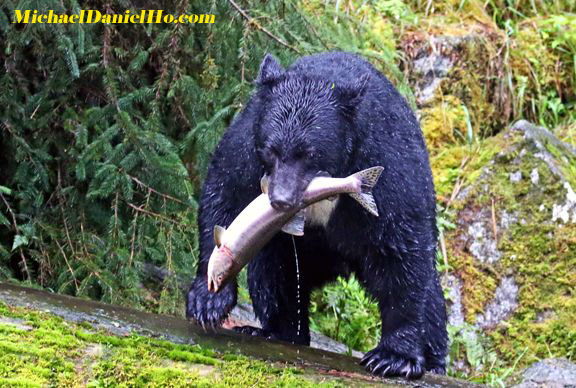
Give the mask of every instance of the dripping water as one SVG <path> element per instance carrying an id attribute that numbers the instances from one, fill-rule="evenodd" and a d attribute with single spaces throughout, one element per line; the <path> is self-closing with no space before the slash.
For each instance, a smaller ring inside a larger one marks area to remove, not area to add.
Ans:
<path id="1" fill-rule="evenodd" d="M 295 257 L 296 268 L 297 284 L 296 292 L 297 302 L 297 332 L 296 334 L 298 338 L 300 336 L 301 324 L 301 311 L 300 288 L 300 281 L 299 262 L 296 247 L 294 236 L 293 235 L 291 236 L 292 240 Z"/>

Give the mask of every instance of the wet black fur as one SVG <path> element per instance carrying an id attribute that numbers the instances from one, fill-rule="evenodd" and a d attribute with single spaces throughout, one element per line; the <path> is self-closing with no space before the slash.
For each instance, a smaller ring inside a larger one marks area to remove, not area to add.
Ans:
<path id="1" fill-rule="evenodd" d="M 355 274 L 366 289 L 379 303 L 382 321 L 382 335 L 379 345 L 363 359 L 362 364 L 374 374 L 420 377 L 426 370 L 444 374 L 447 345 L 445 304 L 434 263 L 437 234 L 435 222 L 435 196 L 426 146 L 415 115 L 390 82 L 362 58 L 348 53 L 335 52 L 300 58 L 285 72 L 270 55 L 263 59 L 257 89 L 247 106 L 226 132 L 216 150 L 203 188 L 199 217 L 201 256 L 196 279 L 192 283 L 188 296 L 187 315 L 204 325 L 219 325 L 236 303 L 236 284 L 229 284 L 218 294 L 209 293 L 206 281 L 207 262 L 214 246 L 213 225 L 228 226 L 244 207 L 260 193 L 259 180 L 265 171 L 272 175 L 271 184 L 286 190 L 295 198 L 318 171 L 326 171 L 333 176 L 343 177 L 369 167 L 380 165 L 385 169 L 374 191 L 380 217 L 372 216 L 349 197 L 342 194 L 327 227 L 307 226 L 304 237 L 296 237 L 300 267 L 302 308 L 300 332 L 297 336 L 297 317 L 295 260 L 291 237 L 280 232 L 249 264 L 248 283 L 256 315 L 264 329 L 245 327 L 238 331 L 309 345 L 308 308 L 310 291 L 340 276 Z"/>

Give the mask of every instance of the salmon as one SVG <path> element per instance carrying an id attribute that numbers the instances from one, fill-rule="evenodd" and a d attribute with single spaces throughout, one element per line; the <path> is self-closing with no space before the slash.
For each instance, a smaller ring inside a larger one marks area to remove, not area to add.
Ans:
<path id="1" fill-rule="evenodd" d="M 300 236 L 304 234 L 304 227 L 306 216 L 306 208 L 314 203 L 331 198 L 344 193 L 349 195 L 374 216 L 378 216 L 378 210 L 371 190 L 377 182 L 384 167 L 377 166 L 359 172 L 344 178 L 316 177 L 309 184 L 298 207 L 290 211 L 285 212 L 274 209 L 270 203 L 268 195 L 268 180 L 265 175 L 261 181 L 262 194 L 253 200 L 233 221 L 226 229 L 221 226 L 216 225 L 214 231 L 215 247 L 209 260 L 207 273 L 208 289 L 213 292 L 217 292 L 228 282 L 235 277 L 273 236 L 281 230 L 292 235 Z"/>

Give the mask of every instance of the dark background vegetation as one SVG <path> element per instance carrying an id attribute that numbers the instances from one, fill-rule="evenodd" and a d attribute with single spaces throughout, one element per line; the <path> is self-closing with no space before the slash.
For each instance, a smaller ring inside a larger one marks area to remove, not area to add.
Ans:
<path id="1" fill-rule="evenodd" d="M 0 278 L 54 291 L 164 313 L 183 315 L 183 283 L 193 275 L 197 258 L 196 201 L 211 153 L 222 133 L 249 98 L 260 60 L 270 51 L 286 66 L 299 56 L 337 48 L 362 54 L 391 79 L 415 108 L 412 86 L 410 45 L 419 40 L 415 30 L 439 31 L 445 23 L 473 21 L 486 27 L 486 38 L 478 55 L 490 55 L 491 68 L 467 68 L 459 82 L 475 76 L 484 87 L 460 98 L 469 102 L 455 135 L 461 144 L 499 133 L 514 119 L 526 118 L 549 127 L 572 126 L 576 80 L 576 7 L 572 1 L 459 0 L 433 1 L 416 0 L 284 1 L 91 1 L 81 2 L 73 0 L 19 1 L 5 0 L 0 7 L 0 180 Z M 378 340 L 378 312 L 354 279 L 342 280 L 315 295 L 312 308 L 313 327 L 335 337 L 356 349 L 367 350 Z M 214 25 L 186 25 L 144 24 L 90 25 L 12 24 L 13 9 L 78 13 L 81 8 L 113 13 L 142 9 L 163 9 L 165 13 L 211 13 L 217 15 Z M 165 275 L 159 284 L 152 279 L 151 270 L 161 269 Z M 440 213 L 439 226 L 450 224 Z M 429 144 L 437 139 L 428 133 Z"/>

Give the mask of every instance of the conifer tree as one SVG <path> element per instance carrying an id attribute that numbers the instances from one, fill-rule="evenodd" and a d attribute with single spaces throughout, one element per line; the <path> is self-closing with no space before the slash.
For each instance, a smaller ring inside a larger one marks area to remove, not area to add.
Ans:
<path id="1" fill-rule="evenodd" d="M 348 23 L 325 23 L 323 19 L 336 17 L 332 7 L 322 2 L 312 3 L 322 12 L 306 12 L 297 1 L 229 1 L 191 2 L 187 0 L 137 2 L 124 0 L 102 2 L 6 0 L 0 8 L 0 60 L 6 72 L 0 74 L 0 265 L 0 276 L 42 286 L 55 291 L 171 313 L 182 312 L 181 279 L 190 278 L 196 259 L 196 198 L 212 152 L 220 136 L 250 95 L 260 59 L 269 51 L 288 64 L 299 55 L 330 49 L 364 50 L 400 80 L 401 76 L 394 66 L 396 52 L 369 37 L 360 18 L 349 18 Z M 13 24 L 14 9 L 73 14 L 90 8 L 113 14 L 158 8 L 170 14 L 215 14 L 215 24 Z M 164 283 L 151 294 L 144 286 L 149 265 L 165 271 Z"/>

